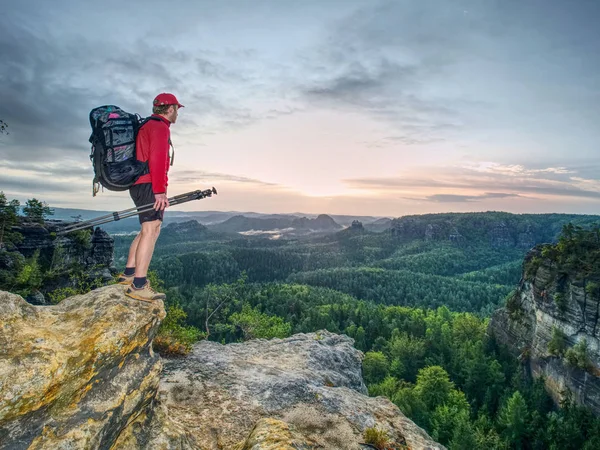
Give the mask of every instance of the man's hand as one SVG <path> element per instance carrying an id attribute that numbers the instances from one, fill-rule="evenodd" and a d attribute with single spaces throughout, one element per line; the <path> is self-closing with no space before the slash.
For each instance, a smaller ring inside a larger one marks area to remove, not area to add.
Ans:
<path id="1" fill-rule="evenodd" d="M 155 201 L 154 208 L 156 211 L 160 211 L 165 209 L 169 207 L 169 203 L 166 192 L 162 194 L 155 194 Z"/>

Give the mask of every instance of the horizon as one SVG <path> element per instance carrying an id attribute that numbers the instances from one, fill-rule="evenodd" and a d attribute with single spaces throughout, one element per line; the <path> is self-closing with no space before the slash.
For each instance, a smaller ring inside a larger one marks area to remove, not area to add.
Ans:
<path id="1" fill-rule="evenodd" d="M 128 192 L 101 191 L 95 198 L 90 195 L 93 173 L 89 158 L 89 110 L 103 104 L 116 104 L 129 111 L 149 116 L 153 97 L 160 92 L 173 92 L 185 106 L 170 131 L 177 156 L 169 174 L 169 197 L 200 188 L 217 187 L 217 196 L 175 207 L 181 212 L 254 212 L 258 214 L 320 214 L 395 218 L 410 215 L 496 211 L 517 214 L 595 214 L 600 205 L 600 128 L 600 51 L 600 3 L 588 0 L 568 4 L 559 0 L 484 2 L 476 0 L 372 1 L 368 0 L 281 2 L 275 0 L 183 1 L 171 6 L 155 0 L 125 3 L 107 0 L 101 12 L 91 4 L 57 1 L 23 0 L 0 15 L 0 43 L 4 51 L 0 75 L 0 119 L 8 124 L 9 135 L 0 134 L 0 189 L 10 199 L 38 198 L 52 207 L 112 211 L 133 207 Z M 115 32 L 104 32 L 103 24 L 112 24 Z"/>
<path id="2" fill-rule="evenodd" d="M 317 213 L 305 212 L 271 213 L 255 211 L 246 211 L 230 210 L 226 211 L 220 210 L 200 210 L 180 211 L 166 210 L 170 217 L 177 212 L 188 215 L 195 214 L 220 214 L 243 215 L 247 214 L 262 215 L 303 216 L 318 216 L 322 215 L 331 216 L 346 216 L 349 218 L 365 218 L 369 217 L 376 220 L 385 219 L 393 220 L 413 216 L 420 216 L 440 214 L 492 214 L 496 213 L 503 214 L 526 215 L 555 215 L 596 216 L 600 217 L 600 213 L 596 214 L 590 213 L 562 213 L 558 212 L 538 213 L 514 213 L 507 211 L 495 210 L 459 212 L 453 211 L 412 214 L 408 214 L 397 216 L 386 216 L 355 214 L 339 214 L 323 212 Z M 110 213 L 115 211 L 107 210 L 96 210 L 81 208 L 55 207 L 49 205 L 51 209 L 67 210 L 72 209 L 79 211 L 85 211 L 91 213 Z M 53 219 L 51 215 L 48 219 Z"/>

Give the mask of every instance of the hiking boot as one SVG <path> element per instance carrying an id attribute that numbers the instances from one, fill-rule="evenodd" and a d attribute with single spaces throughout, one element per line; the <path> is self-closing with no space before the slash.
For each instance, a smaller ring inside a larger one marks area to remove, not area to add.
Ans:
<path id="1" fill-rule="evenodd" d="M 132 284 L 134 279 L 134 275 L 128 276 L 129 275 L 120 274 L 117 280 L 117 284 L 126 285 L 130 285 Z"/>
<path id="2" fill-rule="evenodd" d="M 165 300 L 167 296 L 163 293 L 159 293 L 153 290 L 150 286 L 149 282 L 146 282 L 142 288 L 136 288 L 132 283 L 126 291 L 125 295 L 131 298 L 142 301 L 147 302 L 153 302 L 157 300 Z"/>

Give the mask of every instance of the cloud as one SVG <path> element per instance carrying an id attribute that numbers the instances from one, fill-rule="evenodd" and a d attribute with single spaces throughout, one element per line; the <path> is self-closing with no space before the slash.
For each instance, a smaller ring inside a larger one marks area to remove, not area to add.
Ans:
<path id="1" fill-rule="evenodd" d="M 177 183 L 191 183 L 209 181 L 228 181 L 238 183 L 247 183 L 262 186 L 280 186 L 280 185 L 251 178 L 242 176 L 197 170 L 186 170 L 182 171 L 178 171 L 171 176 L 172 180 Z"/>
<path id="2" fill-rule="evenodd" d="M 78 189 L 83 191 L 86 187 L 84 182 L 75 183 L 71 182 L 67 183 L 63 181 L 53 179 L 46 177 L 35 178 L 2 174 L 0 177 L 0 191 L 17 192 L 29 196 L 39 197 L 40 196 L 50 196 L 65 193 L 75 193 Z M 88 185 L 91 192 L 91 179 Z"/>
<path id="3" fill-rule="evenodd" d="M 87 165 L 76 164 L 67 160 L 59 162 L 37 163 L 26 161 L 10 161 L 4 160 L 0 162 L 0 169 L 14 172 L 18 171 L 25 172 L 34 177 L 49 176 L 55 178 L 93 179 L 93 169 L 91 163 Z"/>
<path id="4" fill-rule="evenodd" d="M 486 194 L 471 196 L 467 195 L 437 194 L 428 196 L 423 199 L 404 197 L 403 198 L 410 200 L 424 200 L 433 202 L 444 203 L 464 203 L 480 201 L 487 199 L 496 198 L 519 197 L 519 194 L 497 193 L 484 193 Z"/>
<path id="5" fill-rule="evenodd" d="M 487 105 L 483 99 L 474 100 L 462 95 L 433 88 L 447 83 L 448 69 L 472 52 L 473 34 L 468 25 L 470 19 L 465 17 L 459 7 L 448 7 L 438 2 L 379 1 L 371 2 L 335 23 L 327 39 L 307 59 L 311 78 L 299 87 L 310 103 L 335 108 L 351 108 L 385 121 L 395 129 L 397 133 L 373 145 L 380 146 L 396 143 L 410 145 L 437 142 L 447 139 L 465 126 L 464 110 Z"/>
<path id="6" fill-rule="evenodd" d="M 85 160 L 89 152 L 89 113 L 92 108 L 104 104 L 116 104 L 128 111 L 149 115 L 152 98 L 160 91 L 174 91 L 187 107 L 174 133 L 193 138 L 200 126 L 205 134 L 228 129 L 244 127 L 261 120 L 270 119 L 295 111 L 296 107 L 290 103 L 272 99 L 271 92 L 274 87 L 266 84 L 260 72 L 267 63 L 249 49 L 239 48 L 221 52 L 201 49 L 178 49 L 167 40 L 163 43 L 149 42 L 143 38 L 143 28 L 134 29 L 126 44 L 122 41 L 112 42 L 112 36 L 100 42 L 94 34 L 53 36 L 54 32 L 43 25 L 33 27 L 23 25 L 9 14 L 0 18 L 0 48 L 4 49 L 0 70 L 0 118 L 9 124 L 11 133 L 0 140 L 0 160 L 41 161 L 51 162 L 65 158 Z M 258 97 L 262 104 L 255 104 Z"/>
<path id="7" fill-rule="evenodd" d="M 419 199 L 441 202 L 465 202 L 496 198 L 519 197 L 530 195 L 588 199 L 600 199 L 600 178 L 597 173 L 594 179 L 585 179 L 578 176 L 578 172 L 572 168 L 554 167 L 530 169 L 520 165 L 510 166 L 486 163 L 481 165 L 469 165 L 443 168 L 437 167 L 427 167 L 401 177 L 359 178 L 343 180 L 350 188 L 381 193 L 407 192 L 424 193 Z M 444 193 L 430 194 L 431 191 L 445 191 Z M 471 191 L 480 191 L 480 194 L 472 194 Z M 470 191 L 465 195 L 460 191 Z M 414 200 L 418 198 L 402 196 Z M 413 175 L 417 172 L 424 175 Z M 456 193 L 446 193 L 450 190 Z"/>

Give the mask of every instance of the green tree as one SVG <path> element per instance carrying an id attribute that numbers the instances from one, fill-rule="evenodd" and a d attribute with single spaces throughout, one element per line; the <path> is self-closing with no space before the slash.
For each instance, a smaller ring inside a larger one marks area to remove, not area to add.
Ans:
<path id="1" fill-rule="evenodd" d="M 460 419 L 456 422 L 451 441 L 450 441 L 448 446 L 449 450 L 474 450 L 479 448 L 478 445 L 475 431 L 468 418 L 461 414 Z"/>
<path id="2" fill-rule="evenodd" d="M 8 124 L 2 120 L 0 118 L 0 134 L 9 134 L 7 130 L 8 126 Z"/>
<path id="3" fill-rule="evenodd" d="M 28 200 L 23 208 L 23 212 L 28 219 L 35 222 L 43 222 L 45 218 L 49 216 L 54 214 L 53 210 L 50 208 L 46 202 L 42 202 L 34 198 Z"/>
<path id="4" fill-rule="evenodd" d="M 270 316 L 252 308 L 249 304 L 244 304 L 241 312 L 234 313 L 230 316 L 229 321 L 233 326 L 241 328 L 245 340 L 260 338 L 268 339 L 275 338 L 283 338 L 288 337 L 291 333 L 291 325 L 283 320 L 281 317 L 274 316 Z"/>
<path id="5" fill-rule="evenodd" d="M 39 289 L 43 281 L 43 276 L 39 261 L 40 250 L 38 249 L 22 268 L 15 279 L 19 289 L 17 293 L 25 297 L 34 291 Z"/>
<path id="6" fill-rule="evenodd" d="M 441 366 L 430 366 L 419 370 L 415 390 L 417 394 L 428 408 L 432 412 L 436 407 L 443 404 L 448 400 L 450 393 L 454 387 L 454 383 L 450 381 L 448 373 Z"/>
<path id="7" fill-rule="evenodd" d="M 443 444 L 448 444 L 455 435 L 455 430 L 460 426 L 470 426 L 469 418 L 470 408 L 463 393 L 456 390 L 451 390 L 446 401 L 437 407 L 431 416 L 430 425 L 432 432 L 432 437 Z"/>
<path id="8" fill-rule="evenodd" d="M 371 351 L 366 353 L 362 363 L 364 379 L 367 385 L 374 383 L 378 383 L 384 379 L 387 376 L 389 368 L 389 362 L 386 356 L 381 352 L 375 352 Z"/>
<path id="9" fill-rule="evenodd" d="M 178 303 L 167 305 L 166 312 L 166 316 L 160 326 L 159 331 L 153 343 L 154 349 L 163 355 L 186 355 L 191 349 L 193 344 L 206 335 L 197 328 L 184 323 L 187 315 Z"/>
<path id="10" fill-rule="evenodd" d="M 18 223 L 18 215 L 20 204 L 18 200 L 14 200 L 8 201 L 4 193 L 0 190 L 0 248 L 18 242 L 23 237 L 18 233 L 12 232 L 10 228 Z"/>
<path id="11" fill-rule="evenodd" d="M 405 332 L 394 334 L 388 346 L 388 355 L 391 361 L 391 371 L 393 375 L 399 378 L 403 378 L 414 383 L 419 368 L 422 367 L 424 356 L 426 352 L 425 341 L 421 339 L 410 336 Z"/>
<path id="12" fill-rule="evenodd" d="M 519 391 L 515 391 L 513 395 L 509 398 L 499 413 L 498 422 L 503 429 L 505 439 L 510 446 L 517 449 L 522 449 L 526 440 L 528 413 L 527 405 L 523 396 Z"/>

